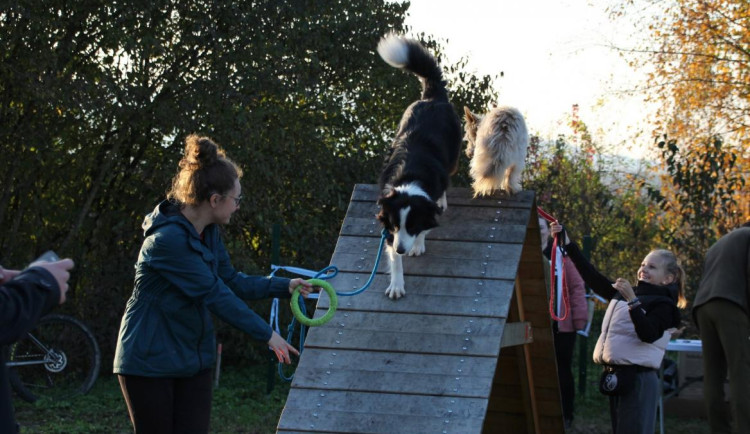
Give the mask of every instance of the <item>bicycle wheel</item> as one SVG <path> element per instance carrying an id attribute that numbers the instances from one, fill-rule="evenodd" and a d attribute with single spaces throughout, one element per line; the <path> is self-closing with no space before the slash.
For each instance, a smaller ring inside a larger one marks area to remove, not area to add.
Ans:
<path id="1" fill-rule="evenodd" d="M 10 383 L 20 397 L 29 402 L 33 402 L 40 398 L 60 399 L 89 392 L 98 376 L 101 357 L 99 347 L 91 331 L 81 321 L 66 315 L 53 314 L 43 317 L 35 328 L 11 347 L 8 362 Z"/>

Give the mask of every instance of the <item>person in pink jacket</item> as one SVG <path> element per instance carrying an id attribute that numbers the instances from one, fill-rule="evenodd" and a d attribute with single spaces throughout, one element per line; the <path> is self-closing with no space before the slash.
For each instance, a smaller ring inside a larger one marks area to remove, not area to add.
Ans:
<path id="1" fill-rule="evenodd" d="M 569 429 L 573 421 L 574 411 L 575 387 L 572 369 L 572 364 L 577 332 L 585 329 L 588 318 L 588 306 L 584 282 L 574 265 L 567 257 L 563 257 L 564 279 L 564 289 L 567 293 L 567 303 L 559 300 L 564 293 L 559 291 L 556 294 L 558 301 L 554 305 L 556 309 L 556 316 L 560 320 L 553 320 L 553 333 L 557 364 L 557 369 L 560 387 L 565 428 Z M 541 231 L 542 247 L 545 257 L 550 258 L 552 249 L 552 241 L 546 219 L 538 218 Z"/>

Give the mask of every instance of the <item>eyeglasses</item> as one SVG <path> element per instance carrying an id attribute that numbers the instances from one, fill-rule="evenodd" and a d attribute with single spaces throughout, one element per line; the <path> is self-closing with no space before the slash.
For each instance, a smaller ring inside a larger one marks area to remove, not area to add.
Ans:
<path id="1" fill-rule="evenodd" d="M 235 203 L 235 206 L 239 206 L 240 202 L 241 201 L 243 197 L 242 196 L 236 197 L 234 197 L 230 195 L 222 195 L 223 197 L 227 197 L 233 199 Z"/>

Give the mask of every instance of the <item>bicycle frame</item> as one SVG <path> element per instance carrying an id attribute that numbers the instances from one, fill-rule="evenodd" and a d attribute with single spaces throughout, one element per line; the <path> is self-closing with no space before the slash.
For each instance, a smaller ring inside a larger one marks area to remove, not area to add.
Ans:
<path id="1" fill-rule="evenodd" d="M 35 365 L 44 364 L 47 370 L 53 372 L 59 372 L 63 370 L 67 364 L 65 355 L 47 347 L 34 336 L 30 333 L 28 333 L 27 337 L 43 351 L 41 359 L 34 359 L 26 361 L 6 361 L 6 367 L 13 367 Z"/>
<path id="2" fill-rule="evenodd" d="M 50 314 L 41 318 L 36 327 L 11 346 L 6 363 L 11 386 L 18 396 L 29 402 L 34 402 L 41 397 L 57 400 L 88 392 L 92 387 L 98 376 L 101 354 L 94 336 L 85 324 L 73 317 L 61 314 Z"/>

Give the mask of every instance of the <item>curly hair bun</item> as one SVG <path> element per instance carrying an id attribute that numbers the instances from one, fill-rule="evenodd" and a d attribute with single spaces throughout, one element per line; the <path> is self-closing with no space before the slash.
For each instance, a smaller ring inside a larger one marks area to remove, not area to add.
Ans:
<path id="1" fill-rule="evenodd" d="M 180 161 L 179 165 L 181 169 L 196 170 L 205 167 L 213 166 L 219 159 L 225 157 L 224 151 L 220 149 L 218 145 L 209 138 L 191 134 L 185 139 L 185 145 L 184 158 Z"/>
<path id="2" fill-rule="evenodd" d="M 232 189 L 236 180 L 242 176 L 242 170 L 233 162 L 227 158 L 224 151 L 209 138 L 192 134 L 186 137 L 184 155 L 179 164 L 180 169 L 173 179 L 172 186 L 167 193 L 167 198 L 188 205 L 195 205 L 210 198 L 212 194 L 224 194 Z"/>

